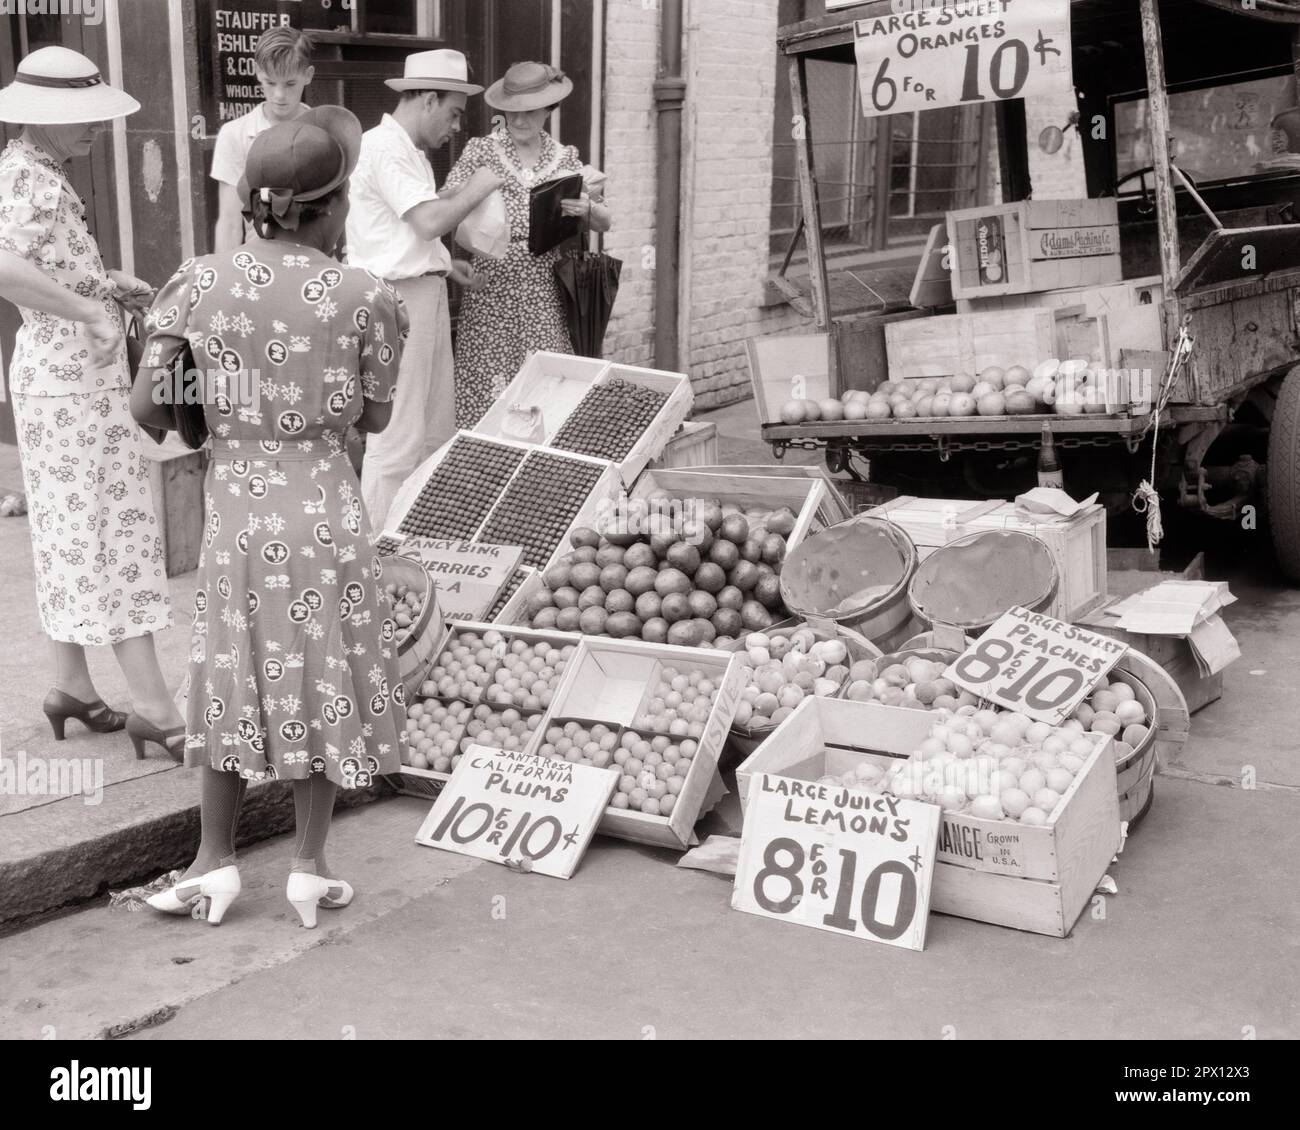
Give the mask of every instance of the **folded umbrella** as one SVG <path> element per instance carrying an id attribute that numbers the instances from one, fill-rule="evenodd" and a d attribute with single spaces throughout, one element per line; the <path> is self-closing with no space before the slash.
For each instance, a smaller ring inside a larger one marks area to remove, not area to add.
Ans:
<path id="1" fill-rule="evenodd" d="M 575 354 L 593 358 L 602 357 L 604 338 L 618 291 L 622 262 L 602 252 L 576 250 L 565 253 L 556 264 L 554 269 Z"/>

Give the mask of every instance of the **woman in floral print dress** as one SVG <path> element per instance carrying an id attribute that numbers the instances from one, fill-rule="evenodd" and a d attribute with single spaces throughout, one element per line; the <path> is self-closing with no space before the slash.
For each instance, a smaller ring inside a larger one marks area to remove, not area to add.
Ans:
<path id="1" fill-rule="evenodd" d="M 320 107 L 260 134 L 250 150 L 243 195 L 261 234 L 234 251 L 188 260 L 160 291 L 147 322 L 149 333 L 133 407 L 142 422 L 167 422 L 151 413 L 147 386 L 190 345 L 197 364 L 219 374 L 204 413 L 214 443 L 205 494 L 207 520 L 195 609 L 186 763 L 205 767 L 202 840 L 198 857 L 178 886 L 155 897 L 154 906 L 180 914 L 205 898 L 209 921 L 217 921 L 240 887 L 234 861 L 234 824 L 247 780 L 290 779 L 294 784 L 299 836 L 288 893 L 306 925 L 314 925 L 316 905 L 345 906 L 352 888 L 329 876 L 323 844 L 337 788 L 367 788 L 379 774 L 397 771 L 404 689 L 398 670 L 395 625 L 379 588 L 380 563 L 370 543 L 357 477 L 346 455 L 344 436 L 350 425 L 377 432 L 388 422 L 408 319 L 396 291 L 364 270 L 340 265 L 325 252 L 338 244 L 347 211 L 346 180 L 359 152 L 361 128 L 353 114 L 338 107 Z"/>
<path id="2" fill-rule="evenodd" d="M 63 740 L 69 717 L 100 733 L 129 730 L 140 757 L 146 737 L 180 758 L 181 720 L 158 662 L 153 636 L 172 621 L 159 532 L 140 432 L 129 411 L 130 378 L 116 299 L 136 308 L 147 307 L 152 288 L 118 270 L 107 270 L 85 217 L 85 207 L 67 178 L 65 162 L 90 153 L 97 121 L 126 116 L 140 107 L 133 98 L 103 82 L 92 60 L 60 46 L 35 51 L 21 62 L 16 80 L 0 92 L 0 120 L 23 124 L 21 134 L 0 154 L 0 295 L 16 303 L 22 315 L 8 374 L 29 510 L 41 626 L 53 643 L 57 676 L 43 706 L 57 740 Z M 87 664 L 86 647 L 112 645 L 134 704 L 130 717 L 107 706 L 96 691 Z"/>
<path id="3" fill-rule="evenodd" d="M 510 225 L 510 246 L 502 260 L 475 255 L 471 264 L 476 282 L 462 297 L 455 353 L 456 416 L 458 428 L 473 427 L 516 375 L 530 351 L 574 352 L 553 269 L 563 253 L 560 247 L 536 257 L 529 252 L 529 213 L 531 188 L 548 180 L 585 171 L 575 146 L 561 146 L 543 128 L 552 110 L 573 90 L 572 82 L 558 70 L 541 63 L 517 63 L 484 93 L 484 100 L 499 112 L 499 122 L 490 135 L 470 140 L 446 180 L 445 189 L 455 189 L 467 182 L 477 168 L 488 167 L 504 179 L 502 189 Z M 611 219 L 605 206 L 585 194 L 581 199 L 563 202 L 564 213 L 582 218 L 595 231 L 608 231 Z"/>

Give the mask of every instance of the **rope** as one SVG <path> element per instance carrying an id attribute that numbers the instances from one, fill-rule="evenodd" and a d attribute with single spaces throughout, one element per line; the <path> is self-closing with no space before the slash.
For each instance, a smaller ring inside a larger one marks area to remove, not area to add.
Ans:
<path id="1" fill-rule="evenodd" d="M 1169 401 L 1178 374 L 1185 364 L 1192 350 L 1193 340 L 1189 335 L 1190 317 L 1185 316 L 1179 328 L 1178 340 L 1151 414 L 1151 421 L 1143 433 L 1144 437 L 1149 430 L 1152 436 L 1150 475 L 1139 484 L 1132 501 L 1134 512 L 1146 515 L 1147 550 L 1153 554 L 1164 536 L 1159 495 L 1154 486 L 1156 479 L 1156 464 L 1160 418 Z"/>

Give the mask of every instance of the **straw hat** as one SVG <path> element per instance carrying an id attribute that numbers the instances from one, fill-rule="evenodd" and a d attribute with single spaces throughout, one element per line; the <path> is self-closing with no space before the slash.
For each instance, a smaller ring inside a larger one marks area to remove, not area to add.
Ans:
<path id="1" fill-rule="evenodd" d="M 124 117 L 140 109 L 140 104 L 128 94 L 104 82 L 94 62 L 83 55 L 61 46 L 50 46 L 33 51 L 20 62 L 13 81 L 0 90 L 0 121 L 25 125 L 66 125 L 104 121 Z"/>
<path id="2" fill-rule="evenodd" d="M 396 91 L 403 92 L 413 90 L 441 90 L 461 92 L 471 95 L 481 93 L 484 87 L 468 82 L 468 63 L 463 53 L 450 49 L 438 49 L 411 54 L 405 59 L 403 78 L 385 80 L 385 85 Z"/>
<path id="3" fill-rule="evenodd" d="M 506 112 L 524 112 L 553 106 L 565 98 L 573 91 L 573 82 L 557 69 L 539 62 L 521 62 L 512 65 L 502 78 L 488 88 L 483 98 L 490 107 Z"/>
<path id="4" fill-rule="evenodd" d="M 362 131 L 361 123 L 352 112 L 340 106 L 325 105 L 312 108 L 295 119 L 277 124 L 259 134 L 250 148 L 237 192 L 246 210 L 251 210 L 253 196 L 260 196 L 280 225 L 291 230 L 296 229 L 298 211 L 294 205 L 319 199 L 328 195 L 346 181 L 355 168 L 360 154 Z"/>

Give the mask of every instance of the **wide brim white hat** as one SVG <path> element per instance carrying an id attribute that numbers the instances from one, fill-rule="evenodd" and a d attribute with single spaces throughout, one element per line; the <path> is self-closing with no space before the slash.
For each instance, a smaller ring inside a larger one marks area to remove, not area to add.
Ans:
<path id="1" fill-rule="evenodd" d="M 401 92 L 413 90 L 442 90 L 472 94 L 480 94 L 484 88 L 468 81 L 468 61 L 461 52 L 450 49 L 439 49 L 410 54 L 405 61 L 403 78 L 386 79 L 384 84 L 393 90 Z"/>
<path id="2" fill-rule="evenodd" d="M 141 109 L 139 102 L 127 93 L 104 82 L 96 65 L 87 57 L 64 47 L 50 46 L 31 53 L 20 62 L 13 81 L 0 90 L 0 121 L 25 125 L 69 125 L 111 120 L 127 116 Z"/>

